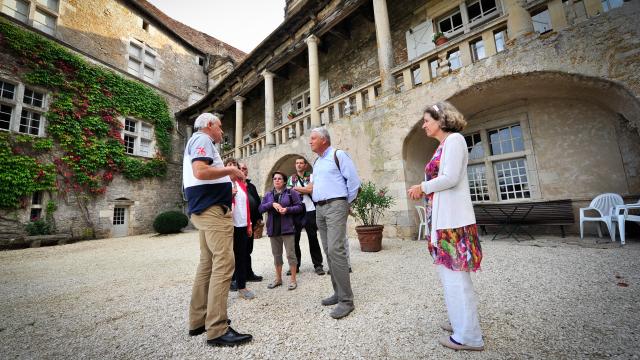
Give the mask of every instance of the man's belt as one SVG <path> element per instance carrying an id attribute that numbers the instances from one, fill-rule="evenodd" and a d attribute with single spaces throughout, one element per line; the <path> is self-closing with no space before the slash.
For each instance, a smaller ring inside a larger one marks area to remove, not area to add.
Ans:
<path id="1" fill-rule="evenodd" d="M 325 205 L 334 201 L 341 200 L 347 200 L 347 197 L 335 197 L 337 198 L 332 198 L 324 200 L 321 200 L 317 202 L 317 205 L 321 205 L 319 206 Z"/>

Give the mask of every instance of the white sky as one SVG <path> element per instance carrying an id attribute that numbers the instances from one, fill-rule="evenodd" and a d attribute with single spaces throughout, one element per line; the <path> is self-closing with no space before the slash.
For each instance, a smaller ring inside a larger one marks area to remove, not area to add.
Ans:
<path id="1" fill-rule="evenodd" d="M 274 30 L 284 20 L 284 12 L 285 0 L 147 0 L 169 16 L 195 29 L 206 33 L 247 53 L 252 50 Z"/>

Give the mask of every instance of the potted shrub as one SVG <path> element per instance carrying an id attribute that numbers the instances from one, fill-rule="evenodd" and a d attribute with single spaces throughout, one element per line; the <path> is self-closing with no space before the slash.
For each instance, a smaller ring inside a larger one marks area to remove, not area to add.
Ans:
<path id="1" fill-rule="evenodd" d="M 296 114 L 292 111 L 290 111 L 287 115 L 287 117 L 289 121 L 294 119 L 296 116 Z"/>
<path id="2" fill-rule="evenodd" d="M 437 46 L 441 45 L 447 42 L 448 40 L 448 38 L 442 32 L 438 32 L 434 34 L 432 40 L 435 44 Z"/>
<path id="3" fill-rule="evenodd" d="M 391 196 L 387 195 L 387 188 L 382 188 L 378 189 L 375 184 L 370 181 L 362 185 L 361 189 L 358 196 L 352 205 L 352 214 L 362 225 L 356 226 L 356 230 L 361 247 L 362 252 L 376 252 L 381 250 L 382 234 L 384 226 L 377 224 L 382 214 L 393 205 L 395 201 Z"/>

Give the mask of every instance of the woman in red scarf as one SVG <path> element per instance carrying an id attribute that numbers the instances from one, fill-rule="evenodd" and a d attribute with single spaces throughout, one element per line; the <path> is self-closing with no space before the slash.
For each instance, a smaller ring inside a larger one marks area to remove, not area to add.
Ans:
<path id="1" fill-rule="evenodd" d="M 232 215 L 234 223 L 234 245 L 235 269 L 233 277 L 237 288 L 239 297 L 249 300 L 255 298 L 255 293 L 246 287 L 248 263 L 250 261 L 248 248 L 249 238 L 252 234 L 252 230 L 249 206 L 249 199 L 246 184 L 242 181 L 234 181 L 233 186 L 232 209 L 233 207 Z M 237 167 L 237 163 L 235 159 L 226 159 L 225 166 L 233 165 Z"/>

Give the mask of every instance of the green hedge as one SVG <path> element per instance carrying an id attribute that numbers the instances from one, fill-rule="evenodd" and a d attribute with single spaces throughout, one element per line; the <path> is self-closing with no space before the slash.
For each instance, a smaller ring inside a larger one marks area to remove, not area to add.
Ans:
<path id="1" fill-rule="evenodd" d="M 168 211 L 158 215 L 153 222 L 153 226 L 155 231 L 161 234 L 167 234 L 178 233 L 182 231 L 180 230 L 188 225 L 188 219 L 186 215 L 181 212 L 177 211 Z"/>

